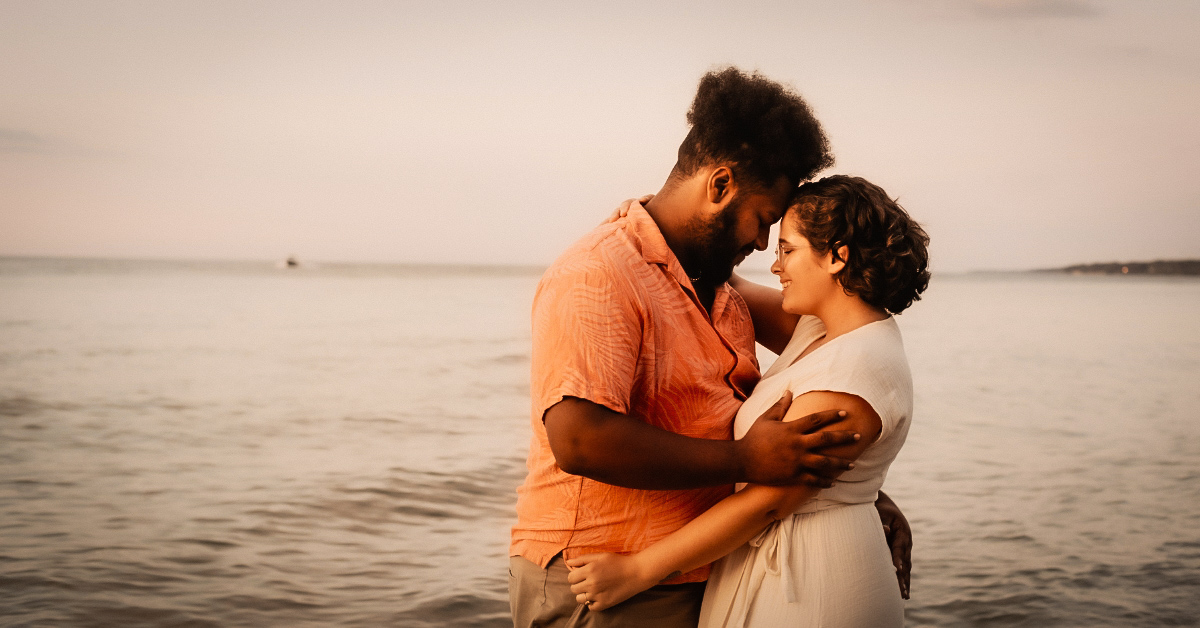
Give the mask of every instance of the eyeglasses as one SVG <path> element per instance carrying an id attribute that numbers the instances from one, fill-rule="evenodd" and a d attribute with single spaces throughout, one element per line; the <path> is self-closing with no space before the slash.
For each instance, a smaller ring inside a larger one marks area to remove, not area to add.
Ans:
<path id="1" fill-rule="evenodd" d="M 788 246 L 786 249 L 782 243 L 778 243 L 775 249 L 776 256 L 777 258 L 777 262 L 781 265 L 783 264 L 785 255 L 792 253 L 795 249 L 795 247 Z"/>

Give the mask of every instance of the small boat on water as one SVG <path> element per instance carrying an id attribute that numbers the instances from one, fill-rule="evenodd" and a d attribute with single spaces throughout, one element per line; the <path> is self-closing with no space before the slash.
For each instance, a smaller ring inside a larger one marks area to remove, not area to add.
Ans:
<path id="1" fill-rule="evenodd" d="M 289 269 L 298 268 L 302 266 L 295 255 L 290 255 L 285 259 L 276 262 L 275 267 L 281 269 Z"/>

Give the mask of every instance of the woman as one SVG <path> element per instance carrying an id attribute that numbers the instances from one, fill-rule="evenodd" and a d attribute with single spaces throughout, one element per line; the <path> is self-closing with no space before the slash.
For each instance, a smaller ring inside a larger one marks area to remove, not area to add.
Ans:
<path id="1" fill-rule="evenodd" d="M 888 549 L 874 503 L 891 462 L 906 438 L 912 409 L 912 382 L 897 325 L 892 317 L 911 305 L 928 286 L 927 235 L 882 189 L 858 177 L 832 176 L 800 187 L 782 222 L 776 261 L 771 268 L 781 281 L 781 293 L 745 284 L 736 286 L 750 305 L 760 343 L 782 352 L 738 413 L 733 434 L 739 439 L 758 415 L 789 389 L 795 397 L 785 421 L 827 409 L 846 409 L 847 417 L 831 429 L 854 430 L 860 439 L 832 453 L 856 461 L 832 488 L 746 486 L 659 543 L 634 555 L 590 554 L 570 561 L 572 589 L 592 611 L 601 611 L 679 571 L 685 572 L 729 555 L 715 565 L 705 595 L 699 626 L 836 626 L 881 628 L 903 624 L 903 607 Z"/>

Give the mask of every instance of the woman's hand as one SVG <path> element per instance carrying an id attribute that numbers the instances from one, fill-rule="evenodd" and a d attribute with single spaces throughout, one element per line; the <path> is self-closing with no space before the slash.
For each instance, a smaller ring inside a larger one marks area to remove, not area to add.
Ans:
<path id="1" fill-rule="evenodd" d="M 600 611 L 611 607 L 657 584 L 657 580 L 648 575 L 639 563 L 637 555 L 629 556 L 610 553 L 586 554 L 566 561 L 567 566 L 572 569 L 568 576 L 572 592 L 577 594 L 577 601 L 588 606 L 589 610 Z"/>
<path id="2" fill-rule="evenodd" d="M 632 201 L 635 201 L 644 206 L 648 202 L 655 196 L 652 194 L 635 199 L 631 199 L 624 202 L 613 211 L 601 224 L 605 224 L 613 222 L 628 215 L 629 208 Z"/>

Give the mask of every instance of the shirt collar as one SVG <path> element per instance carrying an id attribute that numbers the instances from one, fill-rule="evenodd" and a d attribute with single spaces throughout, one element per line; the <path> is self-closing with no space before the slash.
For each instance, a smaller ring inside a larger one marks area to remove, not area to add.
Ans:
<path id="1" fill-rule="evenodd" d="M 644 259 L 649 263 L 678 266 L 682 270 L 677 258 L 667 244 L 658 226 L 643 206 L 643 202 L 648 201 L 649 197 L 643 197 L 639 199 L 631 199 L 626 201 L 619 207 L 619 211 L 627 221 L 631 232 L 638 242 Z"/>
<path id="2" fill-rule="evenodd" d="M 637 241 L 644 259 L 649 263 L 664 265 L 667 269 L 687 291 L 694 295 L 695 291 L 690 279 L 676 256 L 667 244 L 657 224 L 643 206 L 653 196 L 645 196 L 638 199 L 630 199 L 621 204 L 618 209 L 619 213 L 627 222 L 631 234 Z M 711 314 L 714 318 L 723 310 L 729 295 L 730 285 L 726 282 L 716 288 L 716 295 Z"/>

